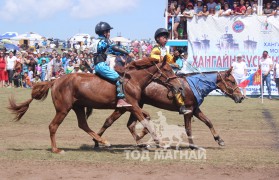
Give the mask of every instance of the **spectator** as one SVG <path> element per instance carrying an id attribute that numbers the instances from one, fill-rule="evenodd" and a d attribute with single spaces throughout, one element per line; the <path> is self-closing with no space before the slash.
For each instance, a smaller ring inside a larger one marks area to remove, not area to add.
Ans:
<path id="1" fill-rule="evenodd" d="M 202 0 L 198 0 L 197 3 L 197 4 L 194 8 L 195 14 L 198 14 L 203 11 L 203 1 Z"/>
<path id="2" fill-rule="evenodd" d="M 32 82 L 33 84 L 33 85 L 38 83 L 41 82 L 40 76 L 41 75 L 37 74 L 36 75 Z"/>
<path id="3" fill-rule="evenodd" d="M 45 81 L 46 75 L 47 75 L 47 71 L 48 63 L 46 63 L 46 59 L 44 58 L 42 58 L 41 73 L 41 81 Z"/>
<path id="4" fill-rule="evenodd" d="M 6 62 L 4 56 L 4 52 L 2 51 L 0 51 L 0 80 L 1 82 L 0 87 L 4 87 L 5 86 L 5 82 L 8 80 L 8 76 L 6 66 Z"/>
<path id="5" fill-rule="evenodd" d="M 207 2 L 207 6 L 208 10 L 207 8 L 208 12 L 210 9 L 214 9 L 215 10 L 216 5 L 217 5 L 215 1 L 213 0 L 209 0 L 208 4 Z"/>
<path id="6" fill-rule="evenodd" d="M 8 85 L 9 87 L 13 87 L 14 86 L 13 83 L 14 72 L 16 63 L 16 59 L 17 59 L 14 55 L 12 51 L 10 51 L 8 56 L 6 59 L 7 65 L 8 81 Z"/>
<path id="7" fill-rule="evenodd" d="M 244 0 L 240 0 L 238 8 L 236 8 L 235 13 L 235 15 L 245 15 L 246 9 L 245 5 L 244 2 L 245 4 Z"/>
<path id="8" fill-rule="evenodd" d="M 173 51 L 175 52 L 174 53 L 173 56 L 174 54 L 174 59 L 175 63 L 170 64 L 170 65 L 175 73 L 180 70 L 182 69 L 183 64 L 183 60 L 181 56 L 181 51 L 177 49 Z"/>
<path id="9" fill-rule="evenodd" d="M 170 7 L 171 15 L 172 15 L 174 20 L 173 31 L 174 35 L 174 39 L 178 39 L 178 28 L 180 21 L 179 13 L 181 12 L 180 7 L 180 5 L 178 5 L 177 1 L 173 1 L 173 3 L 172 1 Z"/>
<path id="10" fill-rule="evenodd" d="M 237 57 L 237 61 L 232 63 L 232 67 L 233 69 L 232 73 L 237 83 L 238 84 L 239 84 L 243 81 L 244 81 L 247 75 L 247 67 L 245 62 L 244 62 L 241 54 L 238 54 Z M 247 98 L 246 95 L 246 88 L 242 88 L 243 94 L 245 98 Z"/>
<path id="11" fill-rule="evenodd" d="M 215 14 L 215 9 L 211 8 L 210 10 L 209 8 L 209 15 L 214 16 Z"/>
<path id="12" fill-rule="evenodd" d="M 189 2 L 186 9 L 184 10 L 183 15 L 185 17 L 189 18 L 193 18 L 193 17 L 195 13 L 193 9 L 193 4 L 190 2 Z"/>
<path id="13" fill-rule="evenodd" d="M 229 8 L 229 4 L 227 3 L 224 4 L 224 8 L 225 9 L 221 10 L 220 9 L 219 16 L 229 16 L 233 14 L 233 11 Z"/>
<path id="14" fill-rule="evenodd" d="M 203 9 L 200 13 L 199 11 L 199 15 L 198 13 L 197 16 L 208 16 L 209 15 L 209 11 L 207 9 L 209 8 L 205 5 L 204 4 Z"/>
<path id="15" fill-rule="evenodd" d="M 239 6 L 238 8 L 239 4 L 239 3 L 235 1 L 233 4 L 233 8 L 232 11 L 233 9 L 233 14 L 236 14 L 237 11 L 239 11 Z"/>
<path id="16" fill-rule="evenodd" d="M 251 6 L 248 6 L 246 11 L 245 14 L 246 16 L 254 14 L 253 13 L 253 8 L 252 10 Z"/>
<path id="17" fill-rule="evenodd" d="M 250 6 L 251 8 L 249 1 L 246 1 L 245 4 L 246 9 Z"/>
<path id="18" fill-rule="evenodd" d="M 33 80 L 34 76 L 33 75 L 34 73 L 31 66 L 29 66 L 28 71 L 28 78 L 29 76 L 31 83 Z"/>
<path id="19" fill-rule="evenodd" d="M 69 65 L 67 66 L 65 74 L 66 73 L 67 74 L 72 73 L 72 72 L 74 69 L 73 65 L 73 61 L 69 61 Z"/>
<path id="20" fill-rule="evenodd" d="M 57 76 L 55 75 L 59 73 L 57 72 L 61 69 L 59 68 L 62 67 L 63 63 L 62 65 L 61 55 L 58 54 L 56 57 L 56 58 L 53 59 L 52 64 L 52 76 Z"/>
<path id="21" fill-rule="evenodd" d="M 266 6 L 263 10 L 263 14 L 267 16 L 272 16 L 273 14 L 273 9 L 271 9 L 271 3 L 267 2 Z"/>
<path id="22" fill-rule="evenodd" d="M 252 9 L 252 14 L 257 14 L 258 5 L 258 1 L 256 0 L 252 1 L 252 5 L 251 3 Z"/>
<path id="23" fill-rule="evenodd" d="M 82 73 L 82 71 L 80 69 L 80 65 L 79 64 L 75 64 L 74 66 L 74 70 L 70 73 Z"/>
<path id="24" fill-rule="evenodd" d="M 274 15 L 278 14 L 277 11 L 277 5 L 276 1 L 272 1 L 271 6 L 272 11 L 273 9 L 272 15 Z"/>
<path id="25" fill-rule="evenodd" d="M 30 77 L 29 77 L 27 72 L 25 72 L 24 75 L 23 80 L 23 84 L 22 82 L 23 87 L 27 88 L 31 88 L 32 87 L 32 83 L 31 82 Z"/>
<path id="26" fill-rule="evenodd" d="M 222 6 L 221 8 L 221 3 L 217 3 L 217 5 L 216 5 L 214 10 L 216 14 L 219 14 L 220 10 L 221 12 Z"/>
<path id="27" fill-rule="evenodd" d="M 274 66 L 274 72 L 273 73 L 274 77 L 274 81 L 275 81 L 278 92 L 278 96 L 279 94 L 279 61 L 277 61 L 277 62 Z"/>
<path id="28" fill-rule="evenodd" d="M 266 84 L 268 92 L 268 97 L 270 100 L 272 99 L 271 94 L 271 75 L 270 73 L 272 69 L 273 64 L 272 59 L 268 56 L 268 52 L 267 51 L 263 51 L 262 57 L 259 64 L 259 69 L 261 69 L 262 75 L 262 87 L 264 87 L 264 82 L 266 82 Z M 264 93 L 264 89 L 263 92 L 261 93 Z"/>

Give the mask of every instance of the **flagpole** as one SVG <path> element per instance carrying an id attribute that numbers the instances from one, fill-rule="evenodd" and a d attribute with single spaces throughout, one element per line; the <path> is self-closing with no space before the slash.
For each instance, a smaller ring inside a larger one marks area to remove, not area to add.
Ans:
<path id="1" fill-rule="evenodd" d="M 263 83 L 262 76 L 262 72 L 260 70 L 261 74 L 260 72 L 261 86 L 260 84 L 261 88 L 261 93 L 262 105 L 263 103 Z"/>

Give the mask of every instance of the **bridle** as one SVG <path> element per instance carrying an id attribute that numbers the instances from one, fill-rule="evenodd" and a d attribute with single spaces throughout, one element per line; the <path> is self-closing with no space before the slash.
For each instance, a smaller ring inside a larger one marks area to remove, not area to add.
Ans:
<path id="1" fill-rule="evenodd" d="M 227 85 L 226 81 L 224 80 L 219 71 L 218 74 L 220 77 L 222 81 L 226 88 L 227 89 L 231 90 L 233 92 L 231 93 L 230 93 L 225 90 L 223 90 L 225 94 L 230 95 L 228 96 L 233 96 L 234 91 L 238 89 L 240 87 L 236 86 L 237 87 L 233 88 Z M 221 89 L 217 83 L 216 86 L 220 89 Z"/>
<path id="2" fill-rule="evenodd" d="M 156 67 L 159 73 L 159 75 L 157 76 L 154 75 L 158 72 L 156 72 L 153 74 L 146 69 L 144 69 L 146 72 L 152 76 L 151 81 L 153 81 L 161 83 L 161 84 L 166 86 L 166 87 L 171 89 L 175 89 L 173 85 L 169 82 L 170 80 L 175 79 L 178 77 L 175 75 L 171 77 L 170 77 L 163 73 L 156 63 L 153 64 L 156 66 Z M 165 81 L 161 80 L 161 77 L 164 77 L 166 80 Z"/>

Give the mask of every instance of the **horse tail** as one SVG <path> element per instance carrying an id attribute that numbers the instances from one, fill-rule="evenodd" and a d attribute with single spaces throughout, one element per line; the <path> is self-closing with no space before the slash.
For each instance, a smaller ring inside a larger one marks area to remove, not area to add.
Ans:
<path id="1" fill-rule="evenodd" d="M 7 108 L 12 111 L 12 113 L 16 115 L 17 116 L 13 119 L 16 121 L 19 121 L 27 111 L 31 102 L 33 101 L 33 99 L 39 100 L 43 101 L 47 97 L 49 89 L 50 88 L 51 88 L 54 82 L 55 81 L 50 82 L 45 82 L 39 83 L 33 86 L 32 92 L 31 94 L 31 98 L 20 104 L 16 104 L 16 102 L 13 95 L 10 99 L 9 97 L 9 105 Z"/>

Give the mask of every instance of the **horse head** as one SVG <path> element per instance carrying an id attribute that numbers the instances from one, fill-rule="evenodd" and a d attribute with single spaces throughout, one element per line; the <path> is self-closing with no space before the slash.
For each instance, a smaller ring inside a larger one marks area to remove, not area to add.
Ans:
<path id="1" fill-rule="evenodd" d="M 244 97 L 241 92 L 234 77 L 231 73 L 232 72 L 232 68 L 229 69 L 229 70 L 221 72 L 218 72 L 217 84 L 218 88 L 228 96 L 234 100 L 236 104 L 237 103 L 241 103 L 244 99 Z"/>
<path id="2" fill-rule="evenodd" d="M 130 74 L 132 73 L 130 70 L 136 69 L 136 73 L 139 77 L 142 82 L 145 77 L 150 77 L 144 82 L 148 84 L 153 81 L 160 83 L 168 88 L 172 88 L 179 89 L 181 86 L 179 82 L 180 81 L 174 80 L 178 78 L 177 77 L 171 67 L 166 61 L 166 57 L 165 57 L 162 62 L 158 62 L 156 59 L 152 58 L 145 58 L 141 60 L 135 61 L 134 61 L 125 69 L 129 69 L 128 70 L 126 74 Z M 138 74 L 142 74 L 141 76 Z"/>

